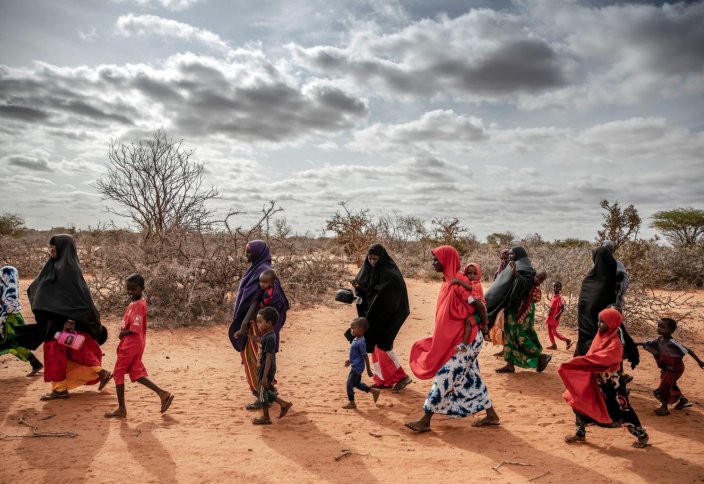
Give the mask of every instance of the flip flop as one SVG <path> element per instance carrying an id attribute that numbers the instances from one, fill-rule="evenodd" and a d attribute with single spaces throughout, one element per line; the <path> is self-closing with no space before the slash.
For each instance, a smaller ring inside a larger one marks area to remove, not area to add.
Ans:
<path id="1" fill-rule="evenodd" d="M 68 399 L 70 395 L 69 395 L 68 391 L 64 392 L 52 392 L 41 396 L 39 400 L 45 401 L 57 399 Z"/>
<path id="2" fill-rule="evenodd" d="M 126 415 L 123 415 L 117 414 L 113 411 L 109 412 L 107 412 L 103 415 L 107 418 L 126 418 Z"/>
<path id="3" fill-rule="evenodd" d="M 27 377 L 31 377 L 35 376 L 40 375 L 44 367 L 43 366 L 39 368 L 31 369 L 33 370 L 26 375 Z"/>
<path id="4" fill-rule="evenodd" d="M 414 382 L 413 381 L 409 376 L 405 376 L 402 380 L 398 382 L 393 386 L 393 390 L 395 391 L 399 391 L 403 389 L 410 384 Z"/>
<path id="5" fill-rule="evenodd" d="M 246 405 L 245 409 L 248 410 L 261 410 L 262 406 L 262 404 L 261 403 L 257 401 Z"/>
<path id="6" fill-rule="evenodd" d="M 273 422 L 269 419 L 265 419 L 261 417 L 258 417 L 251 420 L 254 425 L 271 425 L 272 423 Z"/>
<path id="7" fill-rule="evenodd" d="M 472 422 L 471 426 L 473 427 L 494 426 L 498 426 L 500 425 L 500 421 L 497 422 L 493 421 L 486 421 L 486 419 L 483 419 Z"/>
<path id="8" fill-rule="evenodd" d="M 162 403 L 160 413 L 164 413 L 168 410 L 171 405 L 172 401 L 173 403 L 174 395 L 170 394 L 168 398 L 163 402 Z"/>
<path id="9" fill-rule="evenodd" d="M 105 380 L 101 380 L 98 389 L 98 391 L 102 391 L 112 378 L 113 378 L 113 374 L 111 373 L 110 372 L 108 376 Z"/>
<path id="10" fill-rule="evenodd" d="M 431 429 L 428 427 L 422 427 L 418 426 L 415 422 L 411 422 L 404 424 L 406 427 L 417 433 L 425 433 L 430 431 Z"/>

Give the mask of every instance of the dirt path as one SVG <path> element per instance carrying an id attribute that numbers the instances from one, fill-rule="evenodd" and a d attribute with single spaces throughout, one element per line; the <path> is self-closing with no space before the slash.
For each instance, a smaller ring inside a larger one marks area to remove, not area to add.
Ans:
<path id="1" fill-rule="evenodd" d="M 416 381 L 400 394 L 384 392 L 376 408 L 369 398 L 359 397 L 357 412 L 343 411 L 347 345 L 341 336 L 353 314 L 352 307 L 340 306 L 292 312 L 283 336 L 279 364 L 280 393 L 295 404 L 288 417 L 265 428 L 250 425 L 252 414 L 241 408 L 250 400 L 238 356 L 228 344 L 225 325 L 204 329 L 150 332 L 145 362 L 155 382 L 177 395 L 171 410 L 162 417 L 156 396 L 139 385 L 127 384 L 129 418 L 125 421 L 106 420 L 102 414 L 114 406 L 114 385 L 99 395 L 94 387 L 76 391 L 68 401 L 39 402 L 49 384 L 24 377 L 28 366 L 6 355 L 0 362 L 0 433 L 16 435 L 28 434 L 31 429 L 18 425 L 21 415 L 44 431 L 73 431 L 77 438 L 33 438 L 0 441 L 0 482 L 242 482 L 245 478 L 250 482 L 449 482 L 458 480 L 508 482 L 552 482 L 684 482 L 704 481 L 704 374 L 691 359 L 680 385 L 696 406 L 668 417 L 656 417 L 650 391 L 657 383 L 658 371 L 649 355 L 633 374 L 632 398 L 654 445 L 644 450 L 630 448 L 632 439 L 625 429 L 590 429 L 588 445 L 568 446 L 561 439 L 573 429 L 573 413 L 561 399 L 562 386 L 555 369 L 569 355 L 559 350 L 545 374 L 523 370 L 513 375 L 499 375 L 492 372 L 500 363 L 487 345 L 479 358 L 492 399 L 504 423 L 498 428 L 470 429 L 471 419 L 435 418 L 433 433 L 414 436 L 403 427 L 403 422 L 420 416 L 422 403 L 432 381 Z M 411 343 L 432 331 L 437 283 L 409 282 L 413 313 L 397 338 L 396 351 L 405 362 Z M 105 346 L 104 366 L 113 368 L 117 341 L 112 337 Z M 530 466 L 503 465 L 497 472 L 491 468 L 503 460 L 534 464 Z M 338 461 L 334 460 L 346 448 L 354 454 Z M 540 331 L 544 343 L 548 340 L 544 330 Z"/>

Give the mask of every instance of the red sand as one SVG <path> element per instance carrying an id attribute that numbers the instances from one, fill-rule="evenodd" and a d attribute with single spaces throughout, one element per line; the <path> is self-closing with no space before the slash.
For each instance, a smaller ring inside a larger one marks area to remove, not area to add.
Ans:
<path id="1" fill-rule="evenodd" d="M 680 385 L 695 407 L 664 417 L 654 416 L 656 402 L 649 392 L 658 382 L 658 371 L 648 354 L 633 375 L 631 399 L 651 437 L 652 447 L 640 450 L 629 447 L 633 439 L 625 429 L 589 429 L 587 445 L 564 445 L 562 437 L 573 431 L 573 413 L 561 399 L 562 386 L 555 369 L 570 356 L 562 349 L 554 353 L 553 361 L 544 374 L 524 370 L 512 375 L 498 375 L 492 371 L 502 363 L 491 355 L 496 349 L 487 345 L 479 358 L 493 402 L 502 420 L 501 427 L 477 429 L 469 427 L 473 418 L 454 420 L 436 416 L 431 434 L 415 435 L 403 427 L 403 422 L 421 417 L 421 406 L 432 381 L 416 381 L 401 393 L 383 392 L 377 407 L 361 394 L 356 412 L 339 408 L 345 403 L 346 343 L 342 335 L 354 313 L 350 306 L 293 311 L 283 333 L 278 376 L 281 395 L 295 404 L 288 416 L 268 427 L 252 426 L 249 421 L 255 414 L 242 409 L 251 400 L 237 354 L 228 343 L 225 326 L 150 332 L 144 360 L 154 381 L 177 396 L 168 414 L 160 416 L 158 398 L 141 385 L 127 383 L 128 420 L 105 420 L 103 413 L 115 407 L 114 384 L 98 394 L 94 386 L 76 390 L 67 401 L 40 402 L 38 397 L 50 389 L 41 379 L 24 377 L 30 366 L 6 355 L 0 363 L 0 432 L 5 435 L 28 435 L 31 429 L 17 424 L 21 416 L 43 431 L 73 431 L 77 438 L 31 438 L 0 440 L 0 482 L 243 482 L 436 482 L 491 480 L 497 482 L 570 482 L 700 482 L 704 480 L 704 374 L 691 359 Z M 396 351 L 404 362 L 412 342 L 431 333 L 437 283 L 408 281 L 413 312 L 396 341 Z M 106 368 L 113 368 L 117 341 L 113 336 L 104 347 Z M 532 466 L 503 465 L 497 472 L 491 468 L 503 460 L 526 463 Z M 354 454 L 339 461 L 334 460 L 347 448 Z M 547 346 L 545 329 L 538 331 Z"/>

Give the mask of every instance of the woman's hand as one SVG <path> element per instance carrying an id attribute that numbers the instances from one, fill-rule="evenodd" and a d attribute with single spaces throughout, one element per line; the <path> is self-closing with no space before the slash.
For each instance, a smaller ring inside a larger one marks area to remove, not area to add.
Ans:
<path id="1" fill-rule="evenodd" d="M 63 327 L 63 329 L 64 331 L 75 332 L 75 323 L 76 322 L 68 320 L 70 321 L 66 321 Z"/>
<path id="2" fill-rule="evenodd" d="M 243 332 L 242 334 L 241 330 L 239 330 L 234 333 L 234 338 L 236 338 L 237 339 L 242 337 L 243 336 Z"/>
<path id="3" fill-rule="evenodd" d="M 359 288 L 359 284 L 356 279 L 354 279 L 351 281 L 351 285 L 356 289 Z"/>
<path id="4" fill-rule="evenodd" d="M 451 285 L 455 285 L 460 283 L 460 280 L 457 278 L 453 278 L 450 282 Z"/>
<path id="5" fill-rule="evenodd" d="M 516 265 L 515 261 L 511 261 L 510 263 L 509 261 L 509 266 L 511 269 L 513 275 L 515 276 L 516 274 Z"/>

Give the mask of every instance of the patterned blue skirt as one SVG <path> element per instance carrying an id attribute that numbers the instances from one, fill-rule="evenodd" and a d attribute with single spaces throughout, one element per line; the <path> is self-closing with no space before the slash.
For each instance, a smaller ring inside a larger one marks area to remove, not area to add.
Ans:
<path id="1" fill-rule="evenodd" d="M 479 331 L 474 341 L 468 346 L 468 350 L 464 352 L 457 352 L 438 372 L 432 387 L 425 401 L 423 408 L 425 412 L 446 415 L 452 417 L 463 417 L 474 414 L 491 407 L 492 403 L 487 388 L 479 370 L 478 357 L 484 341 L 481 331 Z"/>

